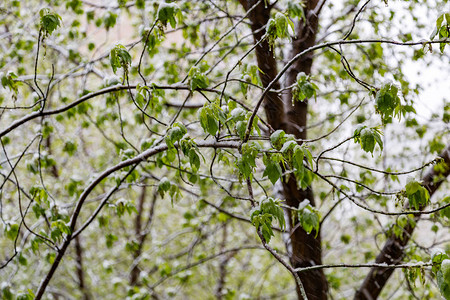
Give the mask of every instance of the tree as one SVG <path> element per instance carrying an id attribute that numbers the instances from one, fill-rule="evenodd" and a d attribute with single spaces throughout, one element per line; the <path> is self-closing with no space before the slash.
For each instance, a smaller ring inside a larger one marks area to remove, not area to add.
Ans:
<path id="1" fill-rule="evenodd" d="M 446 0 L 421 4 L 414 1 L 266 1 L 127 1 L 101 2 L 75 0 L 61 1 L 10 1 L 2 6 L 1 107 L 0 217 L 2 226 L 1 294 L 4 299 L 126 298 L 131 299 L 167 298 L 222 299 L 284 298 L 313 299 L 339 298 L 374 299 L 387 296 L 436 299 L 439 295 L 450 300 L 448 227 L 450 214 L 447 177 L 450 171 L 449 104 L 439 95 L 432 113 L 423 113 L 422 92 L 426 90 L 416 77 L 436 79 L 437 68 L 447 62 L 450 15 L 443 10 Z M 412 63 L 424 73 L 411 76 Z"/>

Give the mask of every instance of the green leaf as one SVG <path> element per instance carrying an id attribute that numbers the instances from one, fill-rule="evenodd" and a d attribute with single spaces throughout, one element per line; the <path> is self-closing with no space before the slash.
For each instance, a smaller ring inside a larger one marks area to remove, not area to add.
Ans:
<path id="1" fill-rule="evenodd" d="M 63 151 L 69 154 L 69 156 L 71 156 L 76 152 L 77 148 L 77 147 L 76 143 L 69 141 L 67 142 L 66 142 L 64 146 Z"/>
<path id="2" fill-rule="evenodd" d="M 302 0 L 295 0 L 293 1 L 289 1 L 288 4 L 288 12 L 290 16 L 294 18 L 296 17 L 300 19 L 301 20 L 306 20 L 306 18 L 304 10 L 304 5 L 305 5 Z"/>
<path id="3" fill-rule="evenodd" d="M 310 80 L 310 76 L 307 76 L 304 72 L 300 72 L 297 76 L 297 78 L 296 85 L 293 87 L 292 92 L 293 97 L 292 102 L 297 101 L 303 101 L 313 97 L 316 99 L 318 87 L 313 83 Z"/>
<path id="4" fill-rule="evenodd" d="M 279 205 L 280 200 L 275 200 L 269 197 L 264 199 L 259 203 L 258 207 L 252 209 L 250 219 L 252 223 L 258 231 L 260 228 L 266 242 L 270 242 L 271 237 L 275 235 L 274 234 L 272 228 L 271 229 L 273 219 L 276 219 L 280 225 L 281 229 L 284 230 L 286 225 L 285 222 L 284 213 L 282 209 Z"/>
<path id="5" fill-rule="evenodd" d="M 273 184 L 275 184 L 277 180 L 281 177 L 282 173 L 282 169 L 281 168 L 280 163 L 269 160 L 266 165 L 266 167 L 263 174 L 263 177 L 267 176 L 272 183 Z"/>
<path id="6" fill-rule="evenodd" d="M 195 149 L 191 148 L 189 152 L 189 159 L 191 167 L 195 171 L 197 171 L 200 167 L 200 158 Z"/>
<path id="7" fill-rule="evenodd" d="M 40 10 L 40 25 L 41 29 L 43 32 L 44 37 L 46 37 L 50 35 L 61 25 L 60 21 L 62 20 L 60 16 L 56 13 L 49 10 L 51 9 L 48 8 L 44 8 Z"/>
<path id="8" fill-rule="evenodd" d="M 32 290 L 31 289 L 27 289 L 29 290 L 25 293 L 26 292 L 20 293 L 18 294 L 16 300 L 31 300 L 35 299 L 35 296 Z"/>
<path id="9" fill-rule="evenodd" d="M 277 12 L 274 18 L 269 19 L 266 29 L 266 35 L 270 46 L 273 47 L 275 42 L 278 38 L 281 39 L 286 38 L 291 40 L 289 32 L 289 27 L 291 27 L 292 31 L 295 32 L 294 25 L 292 21 L 284 14 L 280 12 Z"/>
<path id="10" fill-rule="evenodd" d="M 117 18 L 117 14 L 114 13 L 110 11 L 108 11 L 103 18 L 103 22 L 107 31 L 115 26 Z"/>
<path id="11" fill-rule="evenodd" d="M 419 183 L 419 182 L 411 180 L 413 181 L 408 182 L 406 186 L 405 185 L 405 190 L 410 206 L 417 210 L 420 209 L 428 203 L 430 196 L 428 190 L 424 187 Z"/>
<path id="12" fill-rule="evenodd" d="M 171 183 L 167 177 L 163 177 L 160 181 L 158 187 L 158 191 L 161 197 L 164 197 L 164 195 L 168 190 L 169 192 L 170 186 L 171 188 Z"/>
<path id="13" fill-rule="evenodd" d="M 442 296 L 447 300 L 450 300 L 450 282 L 446 281 L 441 271 L 438 271 L 436 275 L 437 279 L 438 286 Z"/>
<path id="14" fill-rule="evenodd" d="M 373 156 L 373 152 L 375 148 L 375 145 L 378 144 L 380 148 L 381 152 L 383 149 L 383 142 L 381 136 L 381 132 L 376 128 L 369 128 L 365 126 L 358 126 L 354 133 L 354 139 L 355 143 L 360 143 L 361 147 L 365 152 L 370 152 Z"/>
<path id="15" fill-rule="evenodd" d="M 214 115 L 208 114 L 206 120 L 207 118 L 207 129 L 208 133 L 214 136 L 217 132 L 219 128 L 219 124 L 218 120 L 213 116 Z"/>
<path id="16" fill-rule="evenodd" d="M 230 113 L 230 119 L 235 121 L 244 120 L 245 118 L 246 113 L 245 110 L 240 107 L 233 109 Z"/>
<path id="17" fill-rule="evenodd" d="M 171 27 L 175 29 L 177 23 L 175 17 L 181 18 L 181 11 L 177 4 L 173 3 L 164 3 L 164 2 L 159 5 L 157 13 L 157 19 L 164 25 L 162 26 L 167 26 L 167 23 L 170 23 Z"/>
<path id="18" fill-rule="evenodd" d="M 443 209 L 439 211 L 440 216 L 442 216 L 450 220 L 450 206 L 448 207 Z M 443 199 L 443 200 L 439 202 L 441 206 L 445 205 L 449 203 L 450 203 L 450 196 L 448 196 Z"/>
<path id="19" fill-rule="evenodd" d="M 185 126 L 181 123 L 177 122 L 175 122 L 167 132 L 165 139 L 166 143 L 169 148 L 173 148 L 175 143 L 182 139 L 187 132 L 187 130 Z"/>
<path id="20" fill-rule="evenodd" d="M 1 77 L 1 84 L 4 88 L 8 88 L 14 93 L 14 97 L 17 97 L 18 91 L 18 86 L 19 82 L 17 80 L 17 76 L 14 72 L 10 71 L 5 75 Z"/>
<path id="21" fill-rule="evenodd" d="M 294 148 L 297 144 L 297 142 L 293 140 L 289 140 L 285 142 L 280 150 L 283 154 L 286 154 Z"/>
<path id="22" fill-rule="evenodd" d="M 310 205 L 308 200 L 305 200 L 299 204 L 298 216 L 300 224 L 305 231 L 309 234 L 314 230 L 317 238 L 317 236 L 319 232 L 320 222 L 320 216 L 317 210 Z"/>
<path id="23" fill-rule="evenodd" d="M 1 288 L 1 292 L 0 296 L 2 296 L 2 299 L 9 300 L 13 300 L 15 298 L 12 292 L 11 291 L 9 284 L 2 284 Z"/>
<path id="24" fill-rule="evenodd" d="M 307 159 L 308 165 L 309 163 L 310 168 L 313 168 L 313 158 L 311 152 L 310 153 L 309 149 L 305 148 L 304 145 L 302 145 L 303 151 Z"/>
<path id="25" fill-rule="evenodd" d="M 443 278 L 449 285 L 450 283 L 450 259 L 446 259 L 442 261 L 441 266 L 441 273 L 442 271 Z"/>
<path id="26" fill-rule="evenodd" d="M 106 244 L 107 248 L 112 248 L 113 244 L 117 241 L 118 241 L 118 237 L 116 235 L 112 234 L 108 234 L 105 236 Z"/>
<path id="27" fill-rule="evenodd" d="M 209 103 L 205 104 L 202 108 L 200 108 L 198 112 L 198 116 L 200 121 L 200 125 L 202 126 L 203 130 L 210 134 L 214 136 L 217 132 L 219 128 L 219 121 L 224 122 L 226 119 L 222 110 L 216 102 L 212 102 L 214 103 Z"/>
<path id="28" fill-rule="evenodd" d="M 362 130 L 360 134 L 360 139 L 361 145 L 363 150 L 367 152 L 373 153 L 373 151 L 375 147 L 375 139 L 371 130 L 367 128 L 366 128 Z"/>
<path id="29" fill-rule="evenodd" d="M 114 73 L 116 73 L 117 69 L 119 68 L 123 68 L 125 73 L 127 73 L 130 65 L 131 65 L 131 56 L 123 45 L 117 44 L 110 52 L 110 63 Z"/>
<path id="30" fill-rule="evenodd" d="M 381 116 L 383 123 L 389 123 L 396 110 L 395 116 L 400 117 L 399 113 L 401 106 L 401 102 L 398 96 L 398 88 L 392 83 L 385 83 L 380 89 L 377 93 L 375 98 L 376 102 L 376 107 L 377 111 Z"/>
<path id="31" fill-rule="evenodd" d="M 241 175 L 243 175 L 244 179 L 250 178 L 252 176 L 255 166 L 256 168 L 256 163 L 255 161 L 257 156 L 259 152 L 259 145 L 255 143 L 246 143 L 242 145 L 241 150 L 241 155 L 236 161 L 236 165 Z"/>
<path id="32" fill-rule="evenodd" d="M 270 139 L 271 143 L 275 149 L 280 150 L 283 145 L 285 141 L 285 132 L 282 130 L 277 130 L 271 134 Z"/>
<path id="33" fill-rule="evenodd" d="M 296 145 L 294 148 L 292 158 L 292 163 L 294 168 L 297 169 L 303 169 L 304 167 L 303 162 L 305 155 L 304 149 L 299 145 Z"/>
<path id="34" fill-rule="evenodd" d="M 23 266 L 27 266 L 28 263 L 26 258 L 24 257 L 22 252 L 21 252 L 18 257 L 19 264 Z"/>
<path id="35" fill-rule="evenodd" d="M 6 224 L 5 229 L 5 233 L 6 237 L 10 239 L 11 240 L 15 240 L 19 232 L 19 226 L 20 225 L 12 223 L 14 224 Z"/>
<path id="36" fill-rule="evenodd" d="M 209 81 L 207 77 L 201 72 L 199 68 L 195 67 L 192 67 L 188 73 L 190 90 L 193 91 L 197 89 L 204 89 L 208 87 L 209 83 Z"/>

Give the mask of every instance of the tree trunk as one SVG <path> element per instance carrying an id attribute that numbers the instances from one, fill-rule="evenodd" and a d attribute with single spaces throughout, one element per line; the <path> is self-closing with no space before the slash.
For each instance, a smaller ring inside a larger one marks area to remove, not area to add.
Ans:
<path id="1" fill-rule="evenodd" d="M 76 262 L 76 271 L 78 279 L 78 285 L 83 295 L 83 300 L 89 300 L 90 298 L 89 294 L 86 288 L 85 281 L 85 276 L 83 268 L 83 250 L 81 246 L 80 237 L 78 236 L 76 237 L 75 238 L 75 242 Z"/>
<path id="2" fill-rule="evenodd" d="M 269 93 L 264 100 L 264 107 L 268 122 L 274 130 L 281 129 L 288 133 L 293 134 L 298 138 L 305 139 L 307 135 L 306 131 L 308 106 L 307 101 L 297 102 L 292 107 L 292 91 L 288 90 L 283 100 L 277 93 Z M 290 228 L 296 228 L 294 232 L 290 232 L 287 248 L 292 266 L 296 268 L 322 264 L 321 238 L 319 233 L 314 232 L 307 234 L 299 225 L 296 229 L 298 218 L 287 210 Z M 318 16 L 309 12 L 313 10 L 317 4 L 317 0 L 311 0 L 306 2 L 305 15 L 309 16 L 307 22 L 300 20 L 295 28 L 297 36 L 293 42 L 290 56 L 292 57 L 315 44 L 315 38 L 318 26 Z M 322 269 L 299 273 L 299 276 L 304 286 L 307 297 L 311 300 L 327 299 L 328 284 Z M 261 71 L 260 75 L 264 88 L 276 77 L 278 72 L 274 54 L 265 40 L 256 49 L 257 64 Z M 291 177 L 289 181 L 283 183 L 283 195 L 288 206 L 297 207 L 303 200 L 308 199 L 311 205 L 315 205 L 312 189 L 300 190 L 297 186 L 296 180 Z M 255 32 L 267 23 L 270 18 L 271 6 L 265 6 L 264 0 L 248 15 L 252 23 L 251 29 Z M 305 56 L 297 61 L 288 72 L 286 78 L 286 86 L 293 84 L 299 71 L 307 74 L 311 72 L 312 56 Z M 251 1 L 239 0 L 246 10 L 250 9 L 258 1 Z M 265 32 L 261 31 L 254 33 L 255 43 L 261 40 Z M 281 84 L 277 82 L 271 89 L 280 89 Z M 297 298 L 302 299 L 299 289 Z"/>
<path id="3" fill-rule="evenodd" d="M 392 235 L 386 242 L 383 248 L 377 257 L 375 262 L 380 264 L 385 263 L 389 265 L 395 264 L 399 264 L 402 260 L 404 256 L 404 249 L 411 237 L 415 227 L 408 225 L 404 230 L 402 235 L 399 237 Z M 386 284 L 391 275 L 395 269 L 379 268 L 374 267 L 369 272 L 364 281 L 356 293 L 354 299 L 359 300 L 366 299 L 371 300 L 377 298 Z M 423 178 L 423 186 L 427 188 L 431 197 L 450 173 L 450 143 L 440 155 L 447 167 L 444 173 L 437 172 L 433 167 L 427 172 Z M 420 213 L 415 218 L 416 224 L 420 219 Z M 424 206 L 419 209 L 422 210 L 426 207 Z"/>
<path id="4" fill-rule="evenodd" d="M 290 233 L 290 244 L 288 248 L 292 249 L 290 260 L 292 265 L 296 268 L 322 264 L 322 257 L 321 238 L 320 231 L 317 233 L 314 231 L 308 234 L 299 226 L 297 226 L 298 220 L 296 216 L 292 216 L 292 212 L 288 211 L 291 227 L 296 230 Z M 291 58 L 304 50 L 314 46 L 318 25 L 318 16 L 312 13 L 317 4 L 317 0 L 307 1 L 305 8 L 305 15 L 309 17 L 307 22 L 300 20 L 296 25 L 296 31 L 297 37 L 293 40 L 291 54 Z M 293 134 L 299 139 L 307 139 L 307 123 L 308 101 L 301 102 L 295 101 L 292 106 L 292 91 L 290 88 L 285 95 L 285 103 L 287 107 L 287 113 L 288 125 L 286 129 L 287 133 Z M 300 278 L 303 282 L 308 299 L 327 299 L 328 284 L 326 278 L 322 269 L 299 273 Z M 292 207 L 298 207 L 301 202 L 306 199 L 310 200 L 311 205 L 315 206 L 314 196 L 311 187 L 304 191 L 298 189 L 295 179 L 291 176 L 288 182 L 283 184 L 284 195 L 288 205 Z M 312 61 L 312 53 L 301 58 L 294 63 L 287 73 L 286 86 L 294 85 L 298 73 L 303 72 L 310 75 L 313 59 Z M 299 299 L 301 297 L 298 290 Z"/>

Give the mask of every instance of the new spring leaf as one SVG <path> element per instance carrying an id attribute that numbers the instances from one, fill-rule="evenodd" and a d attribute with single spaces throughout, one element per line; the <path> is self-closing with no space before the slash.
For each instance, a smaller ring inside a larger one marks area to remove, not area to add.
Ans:
<path id="1" fill-rule="evenodd" d="M 61 25 L 60 21 L 62 20 L 60 16 L 56 13 L 49 10 L 51 9 L 48 8 L 44 8 L 40 10 L 40 25 L 41 29 L 43 32 L 43 36 L 46 37 L 52 34 L 54 30 L 55 30 Z"/>
<path id="2" fill-rule="evenodd" d="M 118 44 L 111 50 L 110 55 L 110 62 L 114 73 L 117 73 L 116 72 L 118 68 L 123 68 L 126 73 L 131 63 L 131 56 L 123 45 Z"/>

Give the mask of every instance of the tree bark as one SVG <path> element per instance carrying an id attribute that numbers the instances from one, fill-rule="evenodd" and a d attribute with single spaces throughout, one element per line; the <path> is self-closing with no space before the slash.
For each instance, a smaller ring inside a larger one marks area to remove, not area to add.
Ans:
<path id="1" fill-rule="evenodd" d="M 290 247 L 292 251 L 290 259 L 292 265 L 296 268 L 322 264 L 322 252 L 320 231 L 317 233 L 314 231 L 308 234 L 298 225 L 298 219 L 293 211 L 287 211 L 289 217 L 291 228 L 295 229 L 290 235 Z M 318 0 L 310 0 L 305 3 L 305 15 L 308 16 L 306 21 L 300 20 L 296 25 L 296 31 L 297 37 L 293 40 L 291 52 L 291 58 L 304 50 L 309 48 L 315 45 L 315 39 L 318 27 L 318 16 L 312 13 L 317 4 Z M 286 131 L 288 133 L 293 134 L 299 139 L 307 139 L 307 123 L 308 101 L 300 102 L 298 101 L 292 102 L 292 91 L 290 88 L 285 95 L 285 102 L 287 109 L 287 113 L 286 117 L 288 121 Z M 328 285 L 326 278 L 322 269 L 299 273 L 300 278 L 304 285 L 307 296 L 312 300 L 327 299 Z M 288 205 L 292 207 L 298 207 L 301 202 L 306 199 L 310 200 L 311 205 L 315 206 L 314 195 L 311 187 L 304 191 L 298 189 L 295 178 L 291 177 L 288 182 L 283 184 L 284 195 Z M 294 85 L 298 73 L 303 72 L 310 75 L 313 61 L 312 53 L 297 60 L 287 72 L 286 81 L 286 86 Z M 299 290 L 297 293 L 300 299 Z"/>
<path id="2" fill-rule="evenodd" d="M 78 236 L 76 237 L 75 238 L 75 242 L 76 262 L 76 271 L 78 279 L 78 284 L 81 291 L 83 295 L 83 300 L 88 300 L 91 298 L 90 297 L 85 284 L 85 277 L 83 267 L 83 250 L 81 246 L 80 237 Z"/>
<path id="3" fill-rule="evenodd" d="M 277 68 L 277 63 L 273 51 L 266 40 L 264 40 L 255 49 L 257 61 L 257 64 L 260 70 L 259 74 L 264 87 L 267 87 L 271 81 L 275 78 L 278 73 Z M 268 124 L 275 130 L 280 129 L 284 129 L 286 125 L 284 116 L 285 114 L 284 104 L 282 98 L 277 93 L 269 92 L 264 100 L 264 106 Z M 248 16 L 251 22 L 251 29 L 253 32 L 254 42 L 256 43 L 262 39 L 266 31 L 260 29 L 265 26 L 270 18 L 271 7 L 265 5 L 265 1 L 262 0 L 256 8 L 252 10 Z M 239 0 L 245 10 L 247 10 L 255 5 L 259 1 L 253 0 Z M 271 89 L 280 90 L 280 83 L 276 82 Z"/>
<path id="4" fill-rule="evenodd" d="M 288 133 L 293 134 L 298 138 L 305 139 L 306 135 L 308 105 L 307 101 L 301 102 L 296 102 L 292 106 L 292 91 L 288 89 L 283 99 L 276 93 L 269 93 L 264 100 L 264 107 L 268 122 L 274 130 L 281 129 Z M 320 232 L 308 234 L 298 225 L 298 217 L 289 210 L 286 212 L 289 220 L 290 228 L 297 228 L 289 234 L 288 249 L 291 265 L 295 268 L 322 264 L 322 257 Z M 292 57 L 315 44 L 315 39 L 318 26 L 318 16 L 312 13 L 317 4 L 318 0 L 310 0 L 305 3 L 305 15 L 309 16 L 306 21 L 300 19 L 295 29 L 297 36 L 293 41 L 290 56 Z M 328 284 L 322 269 L 299 273 L 299 277 L 303 283 L 308 299 L 315 300 L 327 299 Z M 256 55 L 258 66 L 261 71 L 260 75 L 264 88 L 277 76 L 277 64 L 272 50 L 267 42 L 263 41 L 256 49 Z M 312 205 L 315 205 L 312 189 L 299 190 L 295 179 L 292 178 L 283 183 L 283 195 L 288 206 L 297 207 L 303 200 L 308 199 Z M 266 24 L 270 18 L 271 7 L 262 2 L 249 14 L 249 18 L 252 23 L 251 28 L 254 32 Z M 312 64 L 312 56 L 308 55 L 296 61 L 286 75 L 286 87 L 296 82 L 296 77 L 299 72 L 310 73 Z M 253 6 L 257 1 L 238 0 L 246 10 Z M 261 40 L 265 32 L 261 31 L 254 33 L 255 43 Z M 278 90 L 281 85 L 278 81 L 272 88 Z M 298 299 L 302 299 L 301 292 L 297 290 Z"/>
<path id="5" fill-rule="evenodd" d="M 144 205 L 146 197 L 146 186 L 144 185 L 141 190 L 141 193 L 139 197 L 136 217 L 135 222 L 135 236 L 140 246 L 133 253 L 133 263 L 137 260 L 141 254 L 143 246 L 144 239 L 145 239 L 142 233 L 142 219 L 144 211 Z M 140 271 L 138 263 L 134 263 L 130 275 L 130 285 L 133 286 L 139 285 L 138 279 Z"/>
<path id="6" fill-rule="evenodd" d="M 404 248 L 410 239 L 415 228 L 415 226 L 408 225 L 404 230 L 402 235 L 399 237 L 391 235 L 380 252 L 375 261 L 377 264 L 384 263 L 390 265 L 395 264 L 399 264 L 402 260 L 404 256 Z M 396 269 L 378 268 L 374 267 L 369 272 L 359 289 L 356 292 L 354 299 L 357 300 L 367 299 L 368 300 L 377 299 L 383 288 L 394 271 Z M 431 197 L 450 173 L 450 143 L 440 155 L 447 167 L 443 173 L 437 171 L 433 168 L 429 169 L 423 178 L 423 186 L 427 188 Z M 415 219 L 416 223 L 420 220 L 421 214 L 416 214 Z M 419 209 L 422 210 L 426 207 L 424 206 Z"/>

